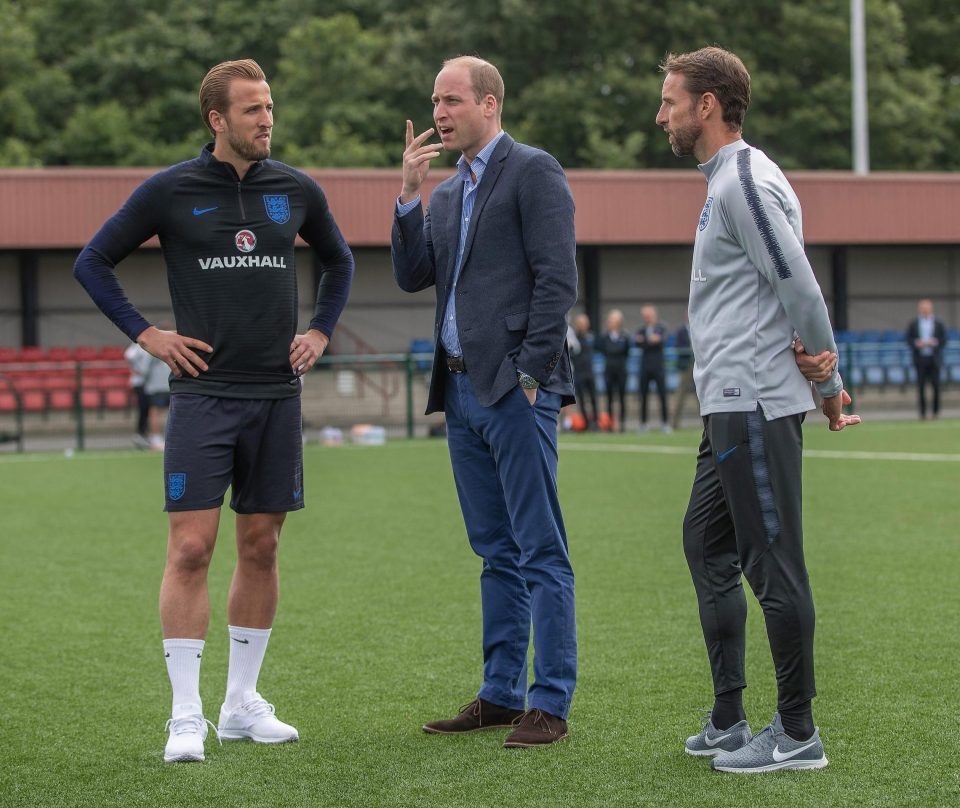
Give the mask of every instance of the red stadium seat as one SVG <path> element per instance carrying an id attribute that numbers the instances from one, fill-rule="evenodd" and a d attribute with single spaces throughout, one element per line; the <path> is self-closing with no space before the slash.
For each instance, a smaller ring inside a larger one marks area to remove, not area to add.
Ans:
<path id="1" fill-rule="evenodd" d="M 101 347 L 98 353 L 97 359 L 107 361 L 123 361 L 125 348 L 124 346 L 106 345 Z"/>
<path id="2" fill-rule="evenodd" d="M 71 348 L 60 346 L 62 347 L 52 347 L 46 350 L 46 356 L 49 361 L 64 362 L 70 361 L 73 357 Z"/>
<path id="3" fill-rule="evenodd" d="M 98 359 L 99 349 L 95 346 L 77 346 L 73 348 L 72 354 L 72 358 L 79 361 L 92 361 Z"/>
<path id="4" fill-rule="evenodd" d="M 21 392 L 20 394 L 22 406 L 25 412 L 42 412 L 46 410 L 47 405 L 46 394 L 43 390 L 33 389 L 29 389 Z"/>
<path id="5" fill-rule="evenodd" d="M 80 391 L 80 398 L 81 406 L 85 409 L 101 409 L 102 405 L 102 394 L 100 390 L 87 388 Z"/>
<path id="6" fill-rule="evenodd" d="M 113 387 L 104 390 L 104 406 L 108 409 L 116 410 L 129 408 L 131 401 L 131 390 L 127 387 L 123 388 Z"/>
<path id="7" fill-rule="evenodd" d="M 76 389 L 76 377 L 71 370 L 66 372 L 53 372 L 49 375 L 42 377 L 43 386 L 47 391 L 60 390 L 65 390 L 72 391 Z"/>
<path id="8" fill-rule="evenodd" d="M 46 389 L 46 381 L 44 376 L 36 373 L 30 373 L 13 377 L 13 384 L 16 390 L 21 393 L 31 391 L 42 391 Z"/>
<path id="9" fill-rule="evenodd" d="M 42 348 L 34 346 L 28 346 L 20 349 L 18 357 L 18 361 L 26 363 L 38 363 L 47 361 L 46 351 Z"/>
<path id="10" fill-rule="evenodd" d="M 75 403 L 75 394 L 73 390 L 59 388 L 49 391 L 48 396 L 48 405 L 49 409 L 57 411 L 70 411 L 74 409 Z"/>
<path id="11" fill-rule="evenodd" d="M 0 390 L 0 413 L 12 413 L 17 411 L 17 402 L 15 394 L 12 391 L 4 389 L 6 390 Z"/>
<path id="12" fill-rule="evenodd" d="M 19 350 L 11 347 L 0 347 L 0 363 L 13 363 L 19 360 Z"/>

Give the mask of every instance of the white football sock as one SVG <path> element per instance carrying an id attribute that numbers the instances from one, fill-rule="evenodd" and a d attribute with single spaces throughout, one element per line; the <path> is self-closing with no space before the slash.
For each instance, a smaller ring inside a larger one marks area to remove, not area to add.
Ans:
<path id="1" fill-rule="evenodd" d="M 225 703 L 229 709 L 241 703 L 245 693 L 256 691 L 258 678 L 263 659 L 272 629 L 262 629 L 228 626 L 230 642 L 227 689 Z"/>
<path id="2" fill-rule="evenodd" d="M 165 639 L 163 643 L 167 668 L 173 692 L 172 704 L 174 709 L 179 705 L 190 704 L 202 705 L 199 690 L 200 667 L 205 641 L 197 639 Z"/>

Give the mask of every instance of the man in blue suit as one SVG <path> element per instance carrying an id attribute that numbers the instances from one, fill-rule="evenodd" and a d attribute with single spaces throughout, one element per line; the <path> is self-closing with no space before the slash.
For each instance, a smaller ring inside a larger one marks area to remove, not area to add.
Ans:
<path id="1" fill-rule="evenodd" d="M 415 137 L 412 122 L 408 120 L 402 186 L 392 232 L 393 269 L 398 285 L 409 293 L 436 286 L 435 355 L 427 412 L 445 411 L 454 478 L 471 547 L 482 559 L 483 683 L 476 698 L 451 719 L 426 723 L 423 730 L 443 735 L 512 726 L 505 747 L 540 746 L 568 738 L 567 718 L 576 681 L 576 636 L 573 576 L 557 491 L 557 426 L 560 407 L 575 401 L 564 318 L 577 296 L 573 199 L 561 167 L 551 155 L 516 142 L 500 128 L 504 83 L 494 65 L 473 56 L 448 60 L 436 78 L 433 97 L 435 127 Z M 424 215 L 419 190 L 440 147 L 461 153 L 456 174 L 435 187 Z M 527 657 L 531 621 L 534 634 L 533 682 L 528 689 Z M 436 130 L 440 145 L 425 143 Z"/>

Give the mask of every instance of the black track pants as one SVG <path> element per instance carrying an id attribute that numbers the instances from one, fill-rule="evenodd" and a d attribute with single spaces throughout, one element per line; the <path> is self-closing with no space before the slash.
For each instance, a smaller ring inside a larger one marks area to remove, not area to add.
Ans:
<path id="1" fill-rule="evenodd" d="M 721 413 L 704 416 L 704 431 L 690 500 L 683 524 L 684 549 L 698 598 L 700 617 L 711 666 L 715 695 L 745 686 L 744 663 L 746 604 L 740 573 L 746 577 L 762 608 L 778 681 L 778 708 L 790 708 L 815 696 L 813 652 L 815 613 L 803 554 L 801 492 L 802 414 L 767 421 L 759 407 L 756 412 Z"/>

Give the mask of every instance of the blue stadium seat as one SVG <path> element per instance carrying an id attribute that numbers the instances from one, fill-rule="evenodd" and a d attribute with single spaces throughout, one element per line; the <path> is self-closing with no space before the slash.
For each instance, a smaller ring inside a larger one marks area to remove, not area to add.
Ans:
<path id="1" fill-rule="evenodd" d="M 944 381 L 951 383 L 956 383 L 960 384 L 960 338 L 956 341 L 948 341 L 947 345 L 944 351 L 943 375 Z"/>
<path id="2" fill-rule="evenodd" d="M 410 344 L 410 353 L 415 354 L 428 354 L 432 355 L 434 352 L 434 344 L 432 340 L 426 339 L 413 339 Z M 414 366 L 419 370 L 424 371 L 430 369 L 433 361 L 429 359 L 417 359 Z"/>
<path id="3" fill-rule="evenodd" d="M 852 377 L 855 384 L 880 385 L 885 384 L 886 376 L 882 360 L 882 352 L 875 347 L 876 342 L 855 345 L 853 361 L 854 371 Z"/>
<path id="4" fill-rule="evenodd" d="M 901 385 L 905 385 L 909 379 L 909 371 L 912 360 L 910 352 L 906 345 L 901 342 L 896 344 L 888 342 L 882 345 L 881 362 L 885 369 L 887 383 Z"/>

